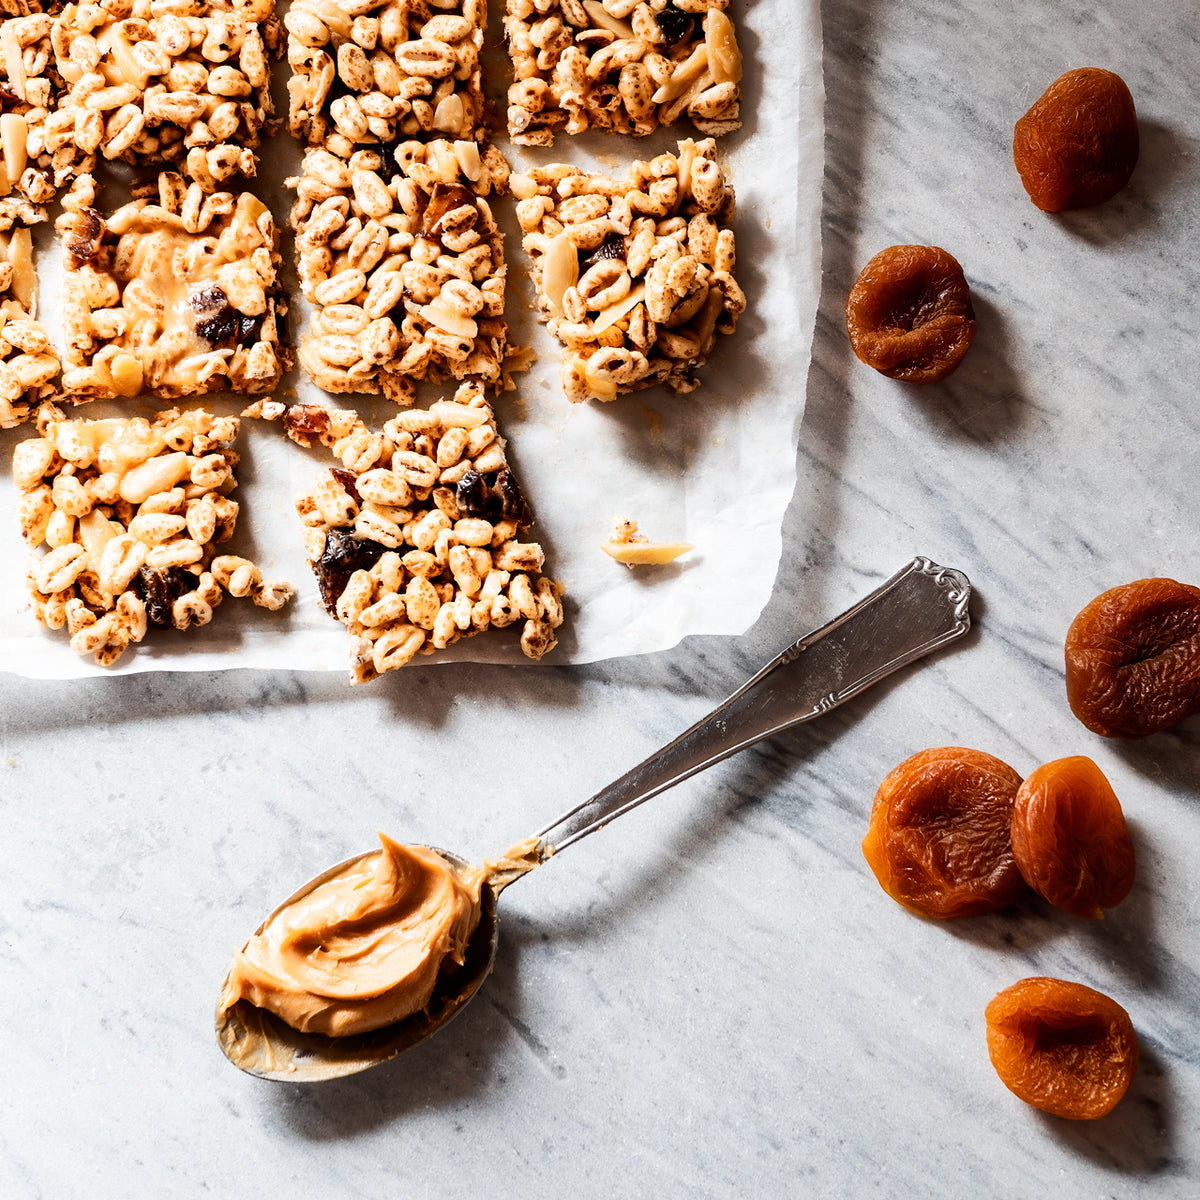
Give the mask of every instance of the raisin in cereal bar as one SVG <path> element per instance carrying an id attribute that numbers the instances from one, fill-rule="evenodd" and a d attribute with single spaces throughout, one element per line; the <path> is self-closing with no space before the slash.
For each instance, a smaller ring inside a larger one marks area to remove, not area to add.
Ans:
<path id="1" fill-rule="evenodd" d="M 53 23 L 52 37 L 57 64 L 69 88 L 60 105 L 60 120 L 69 120 L 78 149 L 135 165 L 173 165 L 211 192 L 236 175 L 251 179 L 257 172 L 253 150 L 273 112 L 270 93 L 268 56 L 278 48 L 281 32 L 271 0 L 100 0 L 66 6 Z"/>
<path id="2" fill-rule="evenodd" d="M 57 353 L 46 333 L 36 320 L 37 280 L 33 262 L 31 231 L 22 226 L 0 233 L 0 428 L 11 428 L 26 420 L 55 390 L 53 382 L 59 373 L 60 365 Z"/>
<path id="3" fill-rule="evenodd" d="M 486 24 L 486 0 L 294 0 L 284 20 L 288 32 L 289 90 L 289 130 L 306 145 L 322 146 L 331 132 L 358 144 L 393 143 L 398 139 L 434 134 L 457 139 L 483 139 L 484 109 L 479 58 Z"/>
<path id="4" fill-rule="evenodd" d="M 739 127 L 741 59 L 733 24 L 725 12 L 730 0 L 507 0 L 505 26 L 515 79 L 508 92 L 508 130 L 514 142 L 526 145 L 551 145 L 556 131 L 576 134 L 590 128 L 643 136 L 686 115 L 702 133 L 716 136 Z"/>
<path id="5" fill-rule="evenodd" d="M 289 356 L 280 339 L 281 314 L 286 310 L 278 280 L 277 232 L 268 208 L 250 192 L 206 194 L 197 183 L 188 184 L 176 173 L 160 175 L 157 198 L 132 200 L 106 217 L 94 208 L 95 186 L 91 176 L 80 177 L 67 194 L 58 227 L 67 262 L 63 318 L 67 341 L 62 390 L 74 401 L 145 394 L 171 398 L 229 389 L 245 393 L 268 392 L 277 384 Z"/>
<path id="6" fill-rule="evenodd" d="M 306 151 L 301 176 L 288 182 L 298 193 L 292 213 L 302 292 L 313 306 L 310 328 L 297 347 L 301 363 L 317 385 L 332 393 L 381 392 L 400 403 L 411 403 L 416 380 L 476 379 L 498 385 L 506 352 L 506 326 L 502 316 L 506 270 L 502 236 L 485 197 L 506 185 L 508 166 L 497 150 L 468 141 L 407 141 L 391 147 L 358 148 L 343 138 L 330 138 L 325 148 Z"/>
<path id="7" fill-rule="evenodd" d="M 33 551 L 27 575 L 37 620 L 49 629 L 67 628 L 72 650 L 105 666 L 114 664 L 130 644 L 141 642 L 151 627 L 183 629 L 208 623 L 226 591 L 274 611 L 293 594 L 287 585 L 263 581 L 259 568 L 244 558 L 216 554 L 216 547 L 233 535 L 239 505 L 230 496 L 237 455 L 230 449 L 240 427 L 237 417 L 215 417 L 205 411 L 164 411 L 151 423 L 141 418 L 88 421 L 67 419 L 51 404 L 38 413 L 39 436 L 17 444 L 12 469 L 19 492 L 22 535 Z"/>
<path id="8" fill-rule="evenodd" d="M 51 33 L 53 19 L 50 14 L 37 12 L 0 21 L 0 157 L 0 225 L 8 229 L 14 222 L 30 224 L 47 219 L 44 206 L 77 174 L 94 168 L 94 155 L 82 152 L 75 143 L 73 118 L 57 108 L 66 88 L 54 62 Z"/>
<path id="9" fill-rule="evenodd" d="M 627 183 L 559 164 L 511 176 L 524 247 L 532 259 L 540 317 L 566 349 L 560 373 L 569 400 L 613 400 L 619 394 L 660 383 L 681 394 L 698 387 L 693 370 L 707 359 L 718 334 L 732 332 L 747 301 L 734 276 L 733 192 L 714 158 L 714 141 L 682 142 L 677 155 L 666 153 L 648 162 L 635 162 Z"/>
<path id="10" fill-rule="evenodd" d="M 506 461 L 505 446 L 479 384 L 462 384 L 452 400 L 401 411 L 375 434 L 351 412 L 326 413 L 318 420 L 314 410 L 281 413 L 296 440 L 318 439 L 330 447 L 341 465 L 324 473 L 296 506 L 306 530 L 307 550 L 326 609 L 347 626 L 353 639 L 352 680 L 364 682 L 486 629 L 519 626 L 521 650 L 534 660 L 552 650 L 563 615 L 559 585 L 541 574 L 544 555 L 540 545 L 520 538 L 532 519 Z"/>

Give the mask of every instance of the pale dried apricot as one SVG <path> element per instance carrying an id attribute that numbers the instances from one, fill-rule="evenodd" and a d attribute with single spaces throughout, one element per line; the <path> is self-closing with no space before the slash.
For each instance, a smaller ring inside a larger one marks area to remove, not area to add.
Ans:
<path id="1" fill-rule="evenodd" d="M 1138 1039 L 1127 1012 L 1109 997 L 1084 985 L 1048 977 L 1030 977 L 1000 992 L 986 1007 L 987 1043 L 992 1064 L 1004 1085 L 1026 1103 L 1057 1116 L 1073 1119 L 1092 1119 L 1107 1115 L 1126 1093 L 1134 1077 L 1138 1061 Z"/>
<path id="2" fill-rule="evenodd" d="M 960 747 L 943 747 L 921 751 L 896 767 L 879 786 L 862 846 L 865 857 L 883 889 L 902 905 L 930 917 L 943 918 L 993 912 L 1015 902 L 1027 889 L 1011 851 L 1012 806 L 1022 779 L 1011 767 L 989 754 Z"/>
<path id="3" fill-rule="evenodd" d="M 846 311 L 847 329 L 856 357 L 887 376 L 911 383 L 926 384 L 944 379 L 958 366 L 975 336 L 976 324 L 968 286 L 960 263 L 944 249 L 920 245 L 896 245 L 877 253 L 864 267 L 849 294 Z"/>
<path id="4" fill-rule="evenodd" d="M 1098 918 L 1125 898 L 1133 883 L 1135 871 L 1134 848 L 1118 798 L 1102 771 L 1090 758 L 1076 755 L 1039 766 L 1022 782 L 1015 799 L 1012 826 L 1013 855 L 1024 878 L 1035 891 L 1054 906 L 1082 917 Z"/>
<path id="5" fill-rule="evenodd" d="M 1200 709 L 1200 589 L 1165 578 L 1143 579 L 1109 590 L 1090 602 L 1071 623 L 1065 641 L 1066 688 L 1069 705 L 1082 724 L 1106 737 L 1141 736 L 1167 728 Z"/>
<path id="6" fill-rule="evenodd" d="M 1064 73 L 1014 125 L 1013 157 L 1022 183 L 1035 205 L 1044 211 L 1055 212 L 1089 206 L 1108 200 L 1127 184 L 1139 156 L 1139 134 L 1133 97 L 1121 77 L 1101 68 L 1081 68 Z"/>

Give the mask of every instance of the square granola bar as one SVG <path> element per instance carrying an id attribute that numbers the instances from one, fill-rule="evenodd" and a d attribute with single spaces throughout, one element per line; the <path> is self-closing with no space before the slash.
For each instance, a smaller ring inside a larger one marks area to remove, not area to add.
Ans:
<path id="1" fill-rule="evenodd" d="M 7 227 L 15 221 L 28 224 L 47 219 L 44 206 L 76 175 L 94 168 L 94 155 L 83 153 L 74 142 L 72 117 L 57 110 L 66 86 L 54 63 L 51 33 L 53 18 L 46 12 L 0 20 L 0 225 Z"/>
<path id="2" fill-rule="evenodd" d="M 353 413 L 274 405 L 292 436 L 306 445 L 314 437 L 330 447 L 341 465 L 325 472 L 296 506 L 305 527 L 307 550 L 326 610 L 346 625 L 353 639 L 352 680 L 364 682 L 490 628 L 519 626 L 521 650 L 535 660 L 552 650 L 563 618 L 560 585 L 541 574 L 545 555 L 538 543 L 520 539 L 533 520 L 507 462 L 504 443 L 479 383 L 460 385 L 452 400 L 400 411 L 376 434 Z"/>
<path id="3" fill-rule="evenodd" d="M 742 65 L 734 27 L 726 12 L 730 0 L 506 0 L 505 29 L 516 80 L 508 90 L 508 130 L 514 142 L 526 145 L 551 145 L 557 131 L 575 134 L 590 128 L 643 136 L 686 115 L 702 133 L 716 136 L 740 127 L 740 85 Z"/>
<path id="4" fill-rule="evenodd" d="M 237 417 L 216 417 L 202 410 L 162 412 L 156 419 L 68 420 L 51 404 L 38 412 L 39 436 L 17 444 L 12 471 L 20 493 L 21 533 L 32 550 L 28 579 L 37 621 L 52 629 L 67 628 L 72 649 L 104 666 L 115 664 L 130 644 L 142 641 L 151 627 L 183 629 L 208 623 L 225 594 L 251 598 L 256 605 L 276 611 L 293 593 L 286 584 L 263 581 L 259 568 L 242 557 L 216 554 L 216 547 L 233 536 L 239 505 L 228 494 L 235 486 Z"/>
<path id="5" fill-rule="evenodd" d="M 678 154 L 663 154 L 648 162 L 634 162 L 628 181 L 619 181 L 561 163 L 510 176 L 510 181 L 538 295 L 539 316 L 566 349 L 560 373 L 569 400 L 611 400 L 620 394 L 659 383 L 680 394 L 700 386 L 693 372 L 711 353 L 718 334 L 733 332 L 747 300 L 734 278 L 733 191 L 715 157 L 714 140 L 680 142 Z"/>
<path id="6" fill-rule="evenodd" d="M 509 168 L 498 150 L 468 141 L 403 142 L 389 147 L 359 148 L 339 135 L 305 154 L 301 176 L 288 182 L 298 192 L 292 215 L 302 292 L 313 306 L 310 329 L 298 342 L 299 359 L 315 383 L 331 393 L 381 392 L 400 403 L 412 402 L 416 380 L 477 379 L 493 386 L 502 380 L 507 330 L 503 317 L 505 266 L 502 236 L 485 197 L 505 186 Z"/>
<path id="7" fill-rule="evenodd" d="M 95 180 L 82 176 L 68 192 L 58 226 L 68 269 L 64 292 L 63 322 L 67 341 L 63 392 L 75 401 L 149 394 L 168 399 L 228 389 L 257 394 L 274 389 L 291 356 L 281 341 L 281 319 L 286 307 L 278 278 L 278 239 L 272 216 L 262 201 L 248 192 L 207 194 L 175 173 L 165 173 L 158 178 L 158 198 L 133 200 L 105 217 L 95 208 Z"/>
<path id="8" fill-rule="evenodd" d="M 289 128 L 305 145 L 322 146 L 330 133 L 337 133 L 362 146 L 433 134 L 456 139 L 483 140 L 485 108 L 481 85 L 480 57 L 486 22 L 486 0 L 296 0 L 283 20 L 288 32 L 288 61 L 293 73 L 289 83 Z"/>
<path id="9" fill-rule="evenodd" d="M 97 0 L 67 5 L 51 26 L 57 65 L 69 89 L 60 104 L 60 120 L 69 122 L 79 150 L 135 165 L 173 165 L 210 192 L 236 175 L 251 179 L 257 172 L 253 150 L 272 115 L 268 58 L 280 46 L 281 32 L 272 0 Z"/>
<path id="10" fill-rule="evenodd" d="M 36 320 L 37 280 L 33 262 L 32 239 L 30 229 L 22 226 L 0 233 L 0 428 L 11 428 L 26 420 L 42 401 L 55 393 L 53 382 L 60 372 L 59 357 L 46 333 Z"/>

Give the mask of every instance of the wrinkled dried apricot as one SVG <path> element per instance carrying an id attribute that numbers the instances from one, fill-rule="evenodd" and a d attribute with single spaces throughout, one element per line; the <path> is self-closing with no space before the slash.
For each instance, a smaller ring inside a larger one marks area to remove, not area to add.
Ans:
<path id="1" fill-rule="evenodd" d="M 1138 1066 L 1138 1040 L 1127 1011 L 1109 997 L 1084 985 L 1047 977 L 1030 977 L 1000 992 L 986 1007 L 987 1041 L 991 1061 L 1003 1084 L 1022 1100 L 1044 1111 L 1071 1119 L 1093 1119 L 1106 1115 L 1127 1092 Z"/>
<path id="2" fill-rule="evenodd" d="M 857 358 L 889 377 L 920 385 L 944 379 L 959 365 L 977 330 L 968 286 L 958 260 L 941 248 L 917 245 L 897 245 L 877 253 L 863 269 L 850 292 L 846 310 L 847 330 Z"/>
<path id="3" fill-rule="evenodd" d="M 1114 196 L 1128 183 L 1139 155 L 1139 134 L 1133 98 L 1120 76 L 1100 68 L 1082 68 L 1069 71 L 1056 80 L 1015 125 L 1013 148 L 1014 162 L 1025 189 L 1038 209 L 1055 212 L 1098 204 Z"/>
<path id="4" fill-rule="evenodd" d="M 944 918 L 996 911 L 1017 900 L 1027 888 L 1011 853 L 1012 806 L 1022 779 L 1010 766 L 986 753 L 958 747 L 944 747 L 919 752 L 895 768 L 883 781 L 876 795 L 862 851 L 884 891 L 904 906 L 930 917 Z"/>
<path id="5" fill-rule="evenodd" d="M 1161 577 L 1137 581 L 1109 590 L 1090 602 L 1072 621 L 1065 639 L 1066 693 L 1072 711 L 1088 729 L 1107 737 L 1141 736 L 1167 728 L 1200 709 L 1200 589 Z"/>
<path id="6" fill-rule="evenodd" d="M 1118 798 L 1102 771 L 1089 757 L 1075 756 L 1041 765 L 1024 780 L 1015 797 L 1012 826 L 1012 850 L 1018 867 L 1030 886 L 1050 904 L 1082 917 L 1098 918 L 1125 898 L 1133 883 L 1135 871 L 1134 848 Z"/>

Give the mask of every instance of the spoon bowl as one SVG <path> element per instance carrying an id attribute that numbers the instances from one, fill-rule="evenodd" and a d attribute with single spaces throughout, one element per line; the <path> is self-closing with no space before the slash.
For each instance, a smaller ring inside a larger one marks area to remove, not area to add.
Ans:
<path id="1" fill-rule="evenodd" d="M 480 919 L 470 938 L 462 965 L 448 962 L 440 974 L 428 1009 L 371 1032 L 338 1037 L 298 1030 L 274 1014 L 243 999 L 228 1008 L 218 1006 L 216 1021 L 217 1040 L 225 1056 L 243 1071 L 260 1078 L 294 1082 L 317 1082 L 351 1075 L 383 1063 L 427 1040 L 457 1015 L 473 997 L 492 970 L 498 943 L 496 899 L 504 884 L 494 888 L 488 879 L 481 887 Z M 255 933 L 260 933 L 281 909 L 293 904 L 347 868 L 379 851 L 373 851 L 344 860 L 307 883 L 274 910 Z M 469 862 L 440 848 L 431 848 L 454 865 L 469 869 Z"/>
<path id="2" fill-rule="evenodd" d="M 267 1079 L 312 1082 L 341 1077 L 376 1066 L 430 1038 L 464 1008 L 490 973 L 497 949 L 497 898 L 503 889 L 562 849 L 661 792 L 741 750 L 827 712 L 903 666 L 968 633 L 970 584 L 965 574 L 918 557 L 835 620 L 790 645 L 706 717 L 648 759 L 487 866 L 479 923 L 470 937 L 463 964 L 444 963 L 428 1008 L 377 1031 L 340 1037 L 301 1032 L 244 999 L 216 1011 L 217 1038 L 226 1056 L 245 1072 Z M 329 869 L 297 891 L 268 917 L 259 931 L 282 910 L 366 855 L 362 855 Z M 460 856 L 438 850 L 453 865 L 470 868 Z"/>

